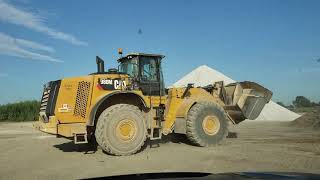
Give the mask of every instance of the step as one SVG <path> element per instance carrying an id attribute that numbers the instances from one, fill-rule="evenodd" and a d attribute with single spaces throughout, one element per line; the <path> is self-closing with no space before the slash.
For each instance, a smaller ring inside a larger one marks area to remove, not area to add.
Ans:
<path id="1" fill-rule="evenodd" d="M 74 144 L 83 144 L 88 143 L 87 137 L 87 133 L 78 133 L 80 134 L 74 133 Z"/>

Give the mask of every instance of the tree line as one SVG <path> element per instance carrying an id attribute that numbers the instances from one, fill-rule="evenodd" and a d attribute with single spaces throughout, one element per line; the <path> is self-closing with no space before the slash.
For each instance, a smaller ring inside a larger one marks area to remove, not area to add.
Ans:
<path id="1" fill-rule="evenodd" d="M 297 96 L 293 102 L 292 100 L 292 104 L 287 106 L 283 103 L 281 102 L 277 102 L 278 104 L 282 106 L 290 109 L 299 108 L 304 108 L 311 107 L 320 106 L 320 102 L 317 103 L 312 101 L 307 98 L 303 96 Z"/>
<path id="2" fill-rule="evenodd" d="M 32 101 L 23 101 L 15 103 L 11 103 L 3 105 L 0 105 L 0 121 L 14 121 L 18 122 L 25 121 L 33 121 L 38 120 L 40 104 L 40 102 L 35 100 L 30 100 Z"/>

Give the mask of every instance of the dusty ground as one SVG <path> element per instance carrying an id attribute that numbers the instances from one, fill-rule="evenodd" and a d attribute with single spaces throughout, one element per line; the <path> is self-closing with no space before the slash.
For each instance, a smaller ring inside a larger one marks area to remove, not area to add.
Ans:
<path id="1" fill-rule="evenodd" d="M 311 128 L 315 129 L 316 130 L 320 130 L 320 106 L 316 106 L 318 107 L 307 108 L 309 109 L 303 108 L 308 112 L 304 112 L 302 116 L 295 120 L 289 123 L 289 125 L 296 127 Z"/>
<path id="2" fill-rule="evenodd" d="M 149 145 L 141 152 L 133 156 L 117 157 L 104 154 L 99 148 L 96 152 L 91 151 L 85 152 L 91 149 L 84 145 L 73 145 L 70 140 L 59 138 L 34 130 L 31 123 L 0 123 L 0 179 L 42 179 L 46 178 L 55 179 L 68 178 L 68 179 L 114 175 L 147 172 L 192 171 L 217 173 L 222 172 L 259 171 L 275 171 L 320 173 L 320 132 L 315 130 L 301 129 L 294 127 L 289 127 L 286 123 L 272 122 L 244 122 L 236 127 L 234 130 L 239 133 L 237 138 L 227 139 L 224 144 L 216 147 L 206 148 L 194 147 L 171 137 L 160 143 L 158 148 L 156 143 L 151 149 Z"/>

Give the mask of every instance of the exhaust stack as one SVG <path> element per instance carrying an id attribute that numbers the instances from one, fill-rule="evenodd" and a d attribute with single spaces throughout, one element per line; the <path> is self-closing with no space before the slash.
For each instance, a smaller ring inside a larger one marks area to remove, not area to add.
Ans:
<path id="1" fill-rule="evenodd" d="M 97 69 L 97 73 L 104 73 L 104 61 L 98 56 L 96 56 Z"/>

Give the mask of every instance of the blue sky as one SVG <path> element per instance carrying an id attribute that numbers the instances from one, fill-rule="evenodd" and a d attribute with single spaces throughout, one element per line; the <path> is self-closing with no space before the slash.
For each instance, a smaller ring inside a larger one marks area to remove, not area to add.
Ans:
<path id="1" fill-rule="evenodd" d="M 164 72 L 167 86 L 171 84 L 198 66 L 205 64 L 219 71 L 236 80 L 249 80 L 258 82 L 272 90 L 274 94 L 273 100 L 289 103 L 298 95 L 303 95 L 315 101 L 320 101 L 320 62 L 316 60 L 320 59 L 320 1 L 282 0 L 222 1 L 129 1 L 80 1 L 0 0 L 0 104 L 29 99 L 40 99 L 42 86 L 45 82 L 71 76 L 84 75 L 96 71 L 95 56 L 99 54 L 105 61 L 106 68 L 117 67 L 117 48 L 122 47 L 125 53 L 134 52 L 160 53 L 166 55 L 164 63 Z M 141 28 L 142 34 L 138 33 Z"/>

